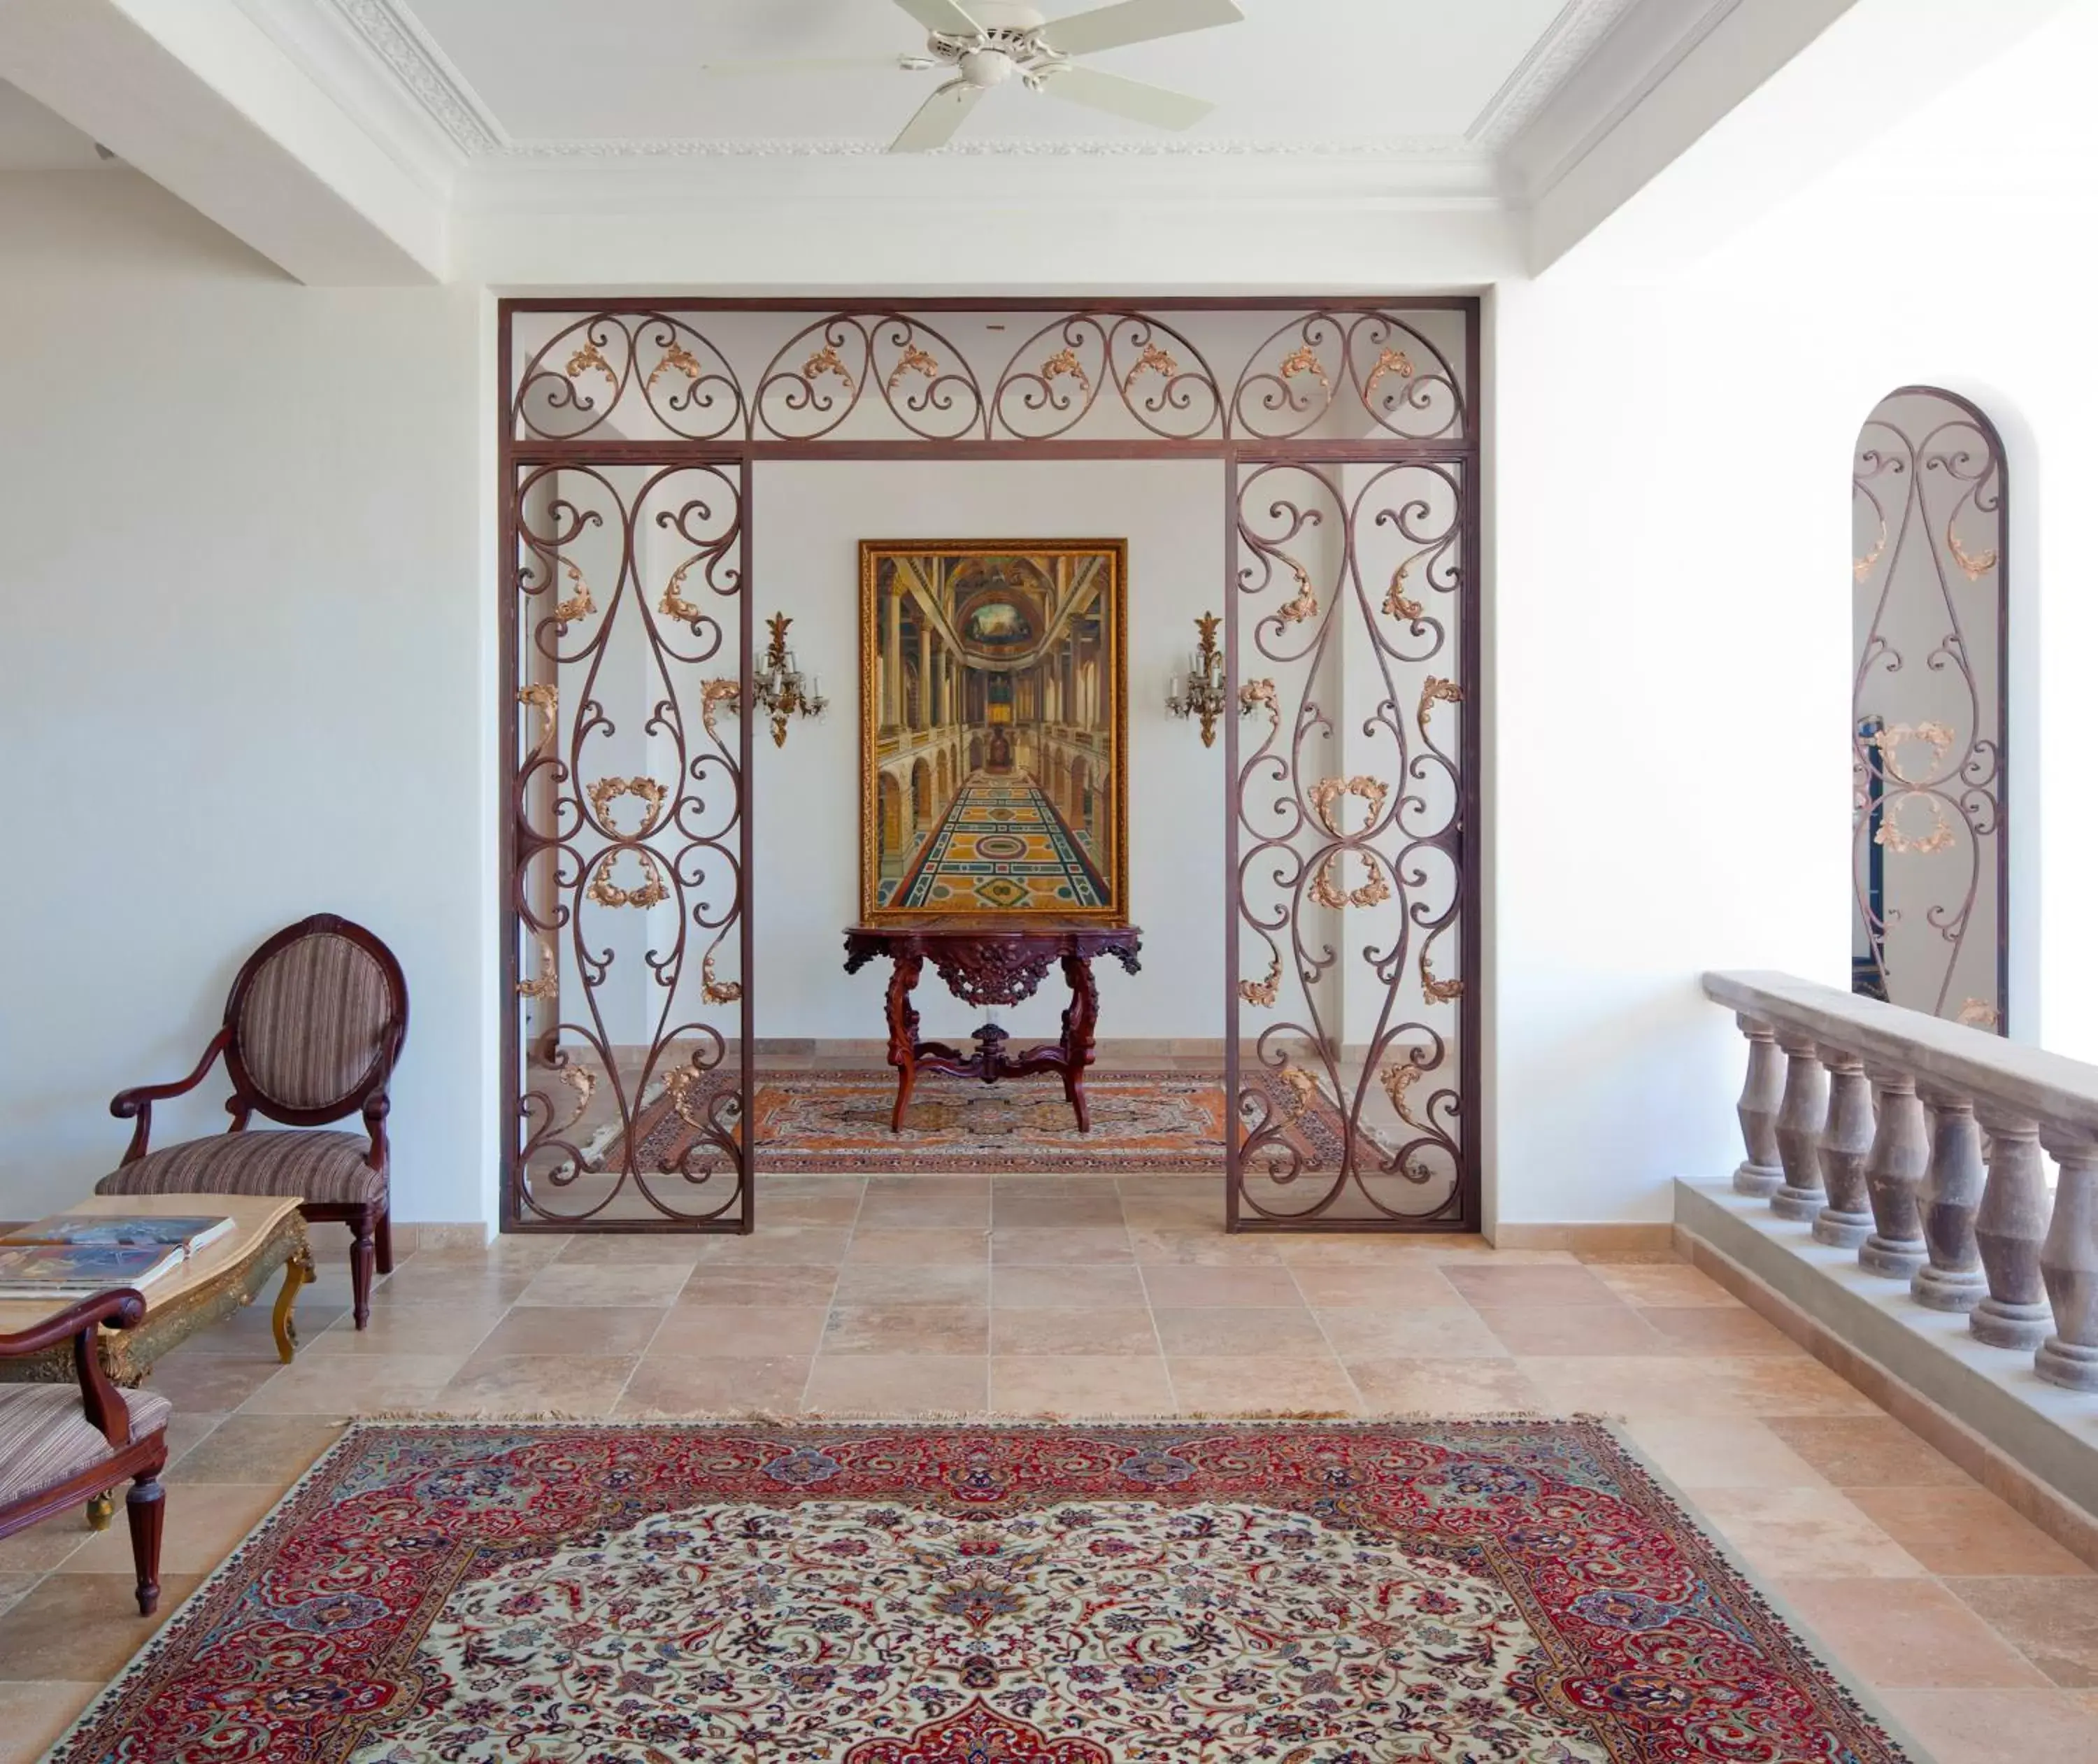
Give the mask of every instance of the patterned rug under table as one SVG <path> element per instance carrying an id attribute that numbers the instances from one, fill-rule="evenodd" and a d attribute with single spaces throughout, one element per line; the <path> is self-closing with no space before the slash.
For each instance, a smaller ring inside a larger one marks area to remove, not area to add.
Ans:
<path id="1" fill-rule="evenodd" d="M 890 1131 L 897 1074 L 884 1066 L 857 1070 L 760 1073 L 755 1102 L 760 1169 L 777 1174 L 1216 1172 L 1222 1169 L 1226 1095 L 1218 1076 L 1157 1071 L 1093 1072 L 1086 1081 L 1092 1124 L 1091 1133 L 1078 1133 L 1060 1081 L 1049 1077 L 991 1084 L 928 1075 L 918 1081 L 902 1134 Z M 733 1071 L 718 1070 L 674 1099 L 657 1090 L 640 1110 L 637 1130 L 643 1170 L 708 1169 L 707 1141 L 694 1121 L 705 1121 L 716 1099 L 739 1082 Z M 1336 1168 L 1345 1126 L 1323 1091 L 1305 1098 L 1265 1070 L 1248 1070 L 1243 1082 L 1266 1095 L 1267 1108 L 1284 1121 L 1284 1136 L 1311 1172 Z M 623 1136 L 611 1135 L 591 1167 L 623 1164 Z"/>
<path id="2" fill-rule="evenodd" d="M 1903 1755 L 1599 1424 L 1455 1422 L 1082 1426 L 364 1424 L 347 1434 L 95 1705 L 53 1756 L 63 1762 L 185 1758 L 568 1764 L 1897 1764 Z"/>

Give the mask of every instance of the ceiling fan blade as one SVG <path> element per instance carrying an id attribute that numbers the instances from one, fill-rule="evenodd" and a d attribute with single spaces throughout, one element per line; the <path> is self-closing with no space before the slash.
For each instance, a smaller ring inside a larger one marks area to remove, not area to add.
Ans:
<path id="1" fill-rule="evenodd" d="M 939 88 L 919 110 L 887 150 L 891 153 L 926 152 L 939 148 L 951 139 L 983 94 L 984 89 L 957 81 Z"/>
<path id="2" fill-rule="evenodd" d="M 1203 120 L 1214 108 L 1213 103 L 1081 65 L 1060 71 L 1042 82 L 1043 93 L 1142 123 L 1164 129 L 1184 129 Z"/>
<path id="3" fill-rule="evenodd" d="M 704 75 L 726 77 L 758 76 L 814 72 L 832 72 L 894 69 L 899 66 L 898 58 L 893 56 L 703 63 L 696 70 Z"/>
<path id="4" fill-rule="evenodd" d="M 894 3 L 929 32 L 971 38 L 978 37 L 981 33 L 977 24 L 955 0 L 894 0 Z"/>
<path id="5" fill-rule="evenodd" d="M 1120 2 L 1049 22 L 1039 31 L 1040 40 L 1047 46 L 1064 55 L 1082 55 L 1242 21 L 1244 15 L 1236 0 L 1123 0 Z"/>

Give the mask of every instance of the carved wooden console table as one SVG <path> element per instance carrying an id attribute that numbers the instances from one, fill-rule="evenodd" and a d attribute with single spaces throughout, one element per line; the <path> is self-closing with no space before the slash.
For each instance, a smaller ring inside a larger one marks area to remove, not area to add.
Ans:
<path id="1" fill-rule="evenodd" d="M 891 1130 L 899 1133 L 918 1073 L 977 1077 L 985 1083 L 1051 1073 L 1060 1075 L 1080 1132 L 1091 1130 L 1083 1077 L 1093 1058 L 1099 997 L 1091 965 L 1095 956 L 1113 955 L 1132 974 L 1139 971 L 1141 932 L 1131 925 L 936 918 L 900 926 L 855 926 L 846 930 L 846 972 L 854 972 L 880 954 L 893 962 L 887 995 L 888 1059 L 899 1073 Z M 955 995 L 975 1006 L 1015 1005 L 1034 994 L 1053 963 L 1060 962 L 1072 992 L 1058 1041 L 1008 1054 L 1006 1032 L 989 1021 L 975 1033 L 972 1055 L 948 1044 L 918 1040 L 920 1018 L 910 999 L 928 959 Z"/>

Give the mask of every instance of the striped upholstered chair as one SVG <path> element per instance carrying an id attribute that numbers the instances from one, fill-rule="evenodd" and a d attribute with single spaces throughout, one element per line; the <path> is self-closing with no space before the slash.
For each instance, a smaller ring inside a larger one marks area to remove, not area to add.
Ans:
<path id="1" fill-rule="evenodd" d="M 126 1090 L 112 1101 L 112 1114 L 137 1121 L 123 1164 L 96 1186 L 99 1194 L 213 1193 L 273 1196 L 300 1200 L 308 1221 L 348 1223 L 353 1234 L 352 1270 L 355 1327 L 366 1326 L 374 1273 L 391 1272 L 387 1119 L 388 1082 L 405 1037 L 409 1006 L 404 974 L 389 949 L 365 928 L 325 913 L 292 925 L 266 941 L 239 972 L 228 998 L 223 1025 L 194 1072 L 179 1082 Z M 149 1151 L 151 1103 L 194 1090 L 222 1053 L 234 1091 L 225 1105 L 234 1119 L 227 1134 Z M 313 1131 L 354 1114 L 362 1115 L 364 1133 Z M 256 1114 L 296 1131 L 247 1130 Z"/>

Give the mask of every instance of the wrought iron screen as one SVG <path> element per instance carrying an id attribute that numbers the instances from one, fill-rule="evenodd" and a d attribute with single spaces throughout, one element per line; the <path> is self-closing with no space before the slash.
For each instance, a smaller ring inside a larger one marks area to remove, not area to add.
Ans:
<path id="1" fill-rule="evenodd" d="M 2000 439 L 1986 418 L 1967 401 L 1933 388 L 1906 388 L 1882 401 L 1861 432 L 1854 470 L 1854 815 L 1853 990 L 1983 1029 L 2002 1030 L 2008 1007 L 2005 672 L 2007 656 L 2006 486 Z"/>
<path id="2" fill-rule="evenodd" d="M 1477 303 L 1466 299 L 1038 303 L 948 301 L 898 306 L 731 301 L 612 307 L 516 300 L 500 310 L 506 668 L 512 688 L 504 847 L 508 1083 L 504 1223 L 511 1229 L 748 1230 L 754 1219 L 754 1014 L 749 656 L 762 542 L 750 521 L 752 476 L 775 461 L 1211 459 L 1218 463 L 1228 579 L 1218 584 L 1237 717 L 1226 719 L 1225 1214 L 1234 1228 L 1465 1229 L 1477 1224 L 1475 812 Z"/>

